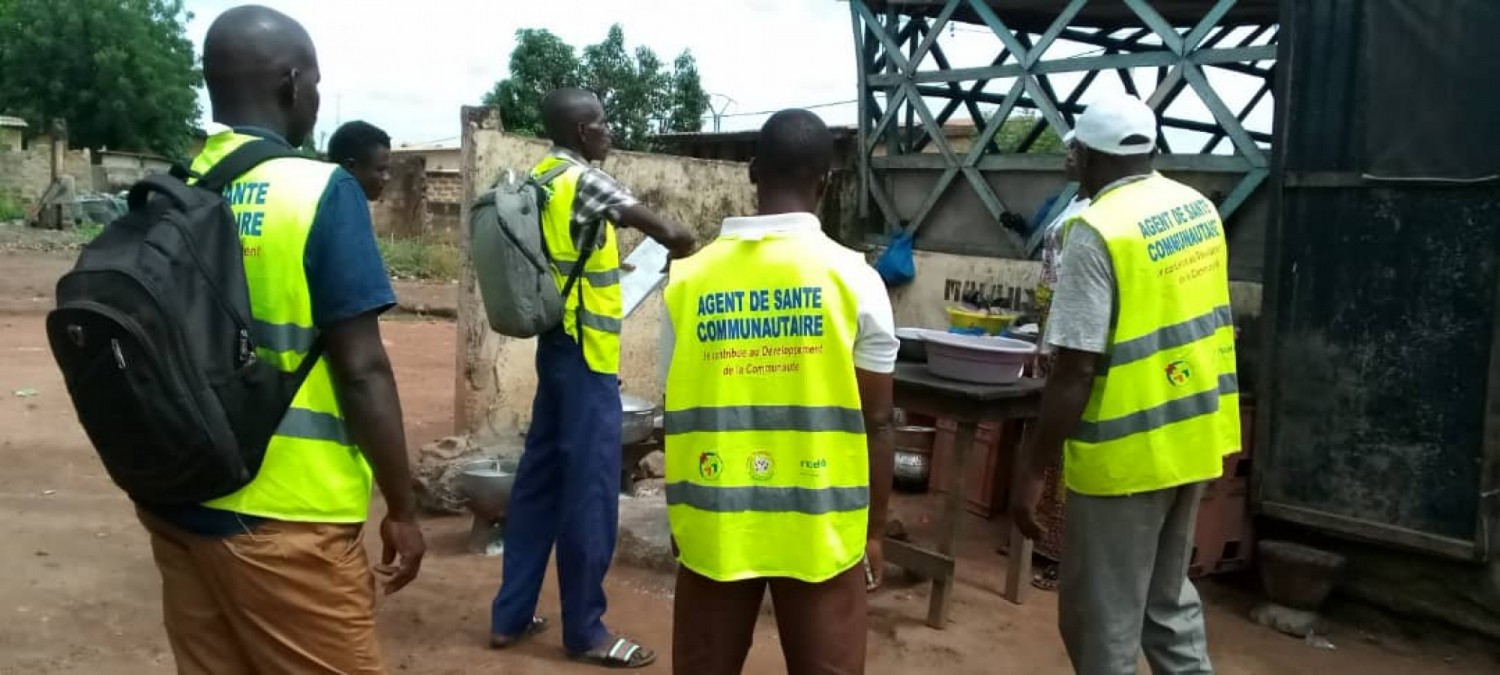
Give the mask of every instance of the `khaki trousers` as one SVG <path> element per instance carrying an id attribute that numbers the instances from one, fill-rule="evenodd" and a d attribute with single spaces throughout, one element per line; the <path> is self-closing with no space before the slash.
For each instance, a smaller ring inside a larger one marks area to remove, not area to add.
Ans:
<path id="1" fill-rule="evenodd" d="M 863 565 L 859 565 L 827 582 L 812 584 L 785 578 L 762 578 L 736 582 L 718 582 L 680 567 L 676 588 L 673 645 L 673 671 L 679 675 L 740 675 L 752 643 L 755 626 L 767 587 L 771 594 L 788 675 L 862 675 L 865 671 L 867 632 L 867 602 Z"/>
<path id="2" fill-rule="evenodd" d="M 250 532 L 225 538 L 207 538 L 189 534 L 139 509 L 138 516 L 149 533 L 154 557 L 162 578 L 164 621 L 179 673 L 184 675 L 297 674 L 374 674 L 383 672 L 375 630 L 375 581 L 363 546 L 362 525 L 348 525 L 267 521 Z"/>

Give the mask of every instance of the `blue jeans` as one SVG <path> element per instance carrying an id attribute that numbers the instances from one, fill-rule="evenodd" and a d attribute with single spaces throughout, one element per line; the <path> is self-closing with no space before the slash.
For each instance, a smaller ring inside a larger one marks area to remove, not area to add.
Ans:
<path id="1" fill-rule="evenodd" d="M 539 379 L 531 423 L 506 516 L 503 580 L 492 606 L 492 635 L 517 636 L 525 631 L 533 618 L 552 547 L 556 544 L 564 646 L 571 654 L 590 651 L 610 636 L 602 621 L 607 605 L 603 584 L 616 546 L 622 452 L 620 439 L 622 418 L 617 376 L 590 371 L 579 344 L 559 328 L 539 337 L 536 364 Z"/>

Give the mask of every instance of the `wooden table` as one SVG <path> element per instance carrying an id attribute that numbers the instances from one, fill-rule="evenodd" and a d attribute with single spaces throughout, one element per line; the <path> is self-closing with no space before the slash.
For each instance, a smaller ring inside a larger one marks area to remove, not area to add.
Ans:
<path id="1" fill-rule="evenodd" d="M 946 483 L 942 519 L 935 551 L 911 543 L 888 538 L 884 541 L 887 561 L 931 578 L 933 583 L 927 625 L 941 629 L 945 627 L 955 582 L 956 567 L 953 552 L 964 499 L 964 482 L 977 428 L 980 424 L 1032 418 L 1038 416 L 1043 380 L 1025 379 L 1011 385 L 978 385 L 940 378 L 931 374 L 925 364 L 897 363 L 894 391 L 895 406 L 908 412 L 955 420 L 957 428 L 951 467 L 945 474 Z M 1004 597 L 1019 605 L 1030 582 L 1033 544 L 1012 524 Z"/>

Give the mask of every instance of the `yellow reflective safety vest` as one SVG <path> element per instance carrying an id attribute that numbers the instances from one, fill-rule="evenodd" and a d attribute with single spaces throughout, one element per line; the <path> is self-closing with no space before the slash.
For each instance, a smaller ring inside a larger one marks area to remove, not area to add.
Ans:
<path id="1" fill-rule="evenodd" d="M 689 259 L 675 261 L 664 295 L 676 338 L 666 389 L 666 489 L 671 527 L 684 567 L 710 579 L 732 581 L 758 577 L 790 577 L 814 584 L 834 577 L 862 561 L 867 537 L 869 494 L 868 450 L 852 354 L 858 326 L 856 295 L 827 262 L 835 256 L 856 255 L 832 243 L 809 245 L 810 238 L 768 234 L 757 240 L 722 237 Z"/>
<path id="2" fill-rule="evenodd" d="M 583 242 L 587 227 L 572 225 L 573 208 L 579 179 L 589 168 L 556 156 L 548 156 L 535 167 L 531 175 L 538 177 L 563 163 L 572 165 L 547 185 L 549 196 L 542 219 L 543 234 L 551 261 L 554 279 L 560 292 L 584 252 L 591 249 L 575 287 L 564 300 L 563 326 L 567 334 L 579 342 L 590 370 L 607 375 L 619 374 L 620 336 L 623 320 L 623 300 L 620 285 L 620 257 L 614 224 L 606 220 L 601 224 L 597 241 Z"/>
<path id="3" fill-rule="evenodd" d="M 273 363 L 286 372 L 295 371 L 319 334 L 313 322 L 311 298 L 304 268 L 304 251 L 317 208 L 336 166 L 308 159 L 286 158 L 267 161 L 234 181 L 224 192 L 239 225 L 258 357 Z M 273 519 L 304 522 L 363 523 L 367 518 L 372 486 L 372 469 L 348 435 L 325 358 L 319 360 L 303 383 L 268 446 L 262 466 L 252 482 L 234 493 L 205 503 L 209 507 Z M 254 136 L 224 132 L 210 137 L 191 167 L 199 176 Z"/>
<path id="4" fill-rule="evenodd" d="M 1100 194 L 1080 217 L 1106 241 L 1116 281 L 1117 308 L 1102 365 L 1080 424 L 1065 445 L 1065 475 L 1068 488 L 1084 495 L 1110 496 L 1146 492 L 1216 478 L 1222 474 L 1222 457 L 1240 449 L 1240 429 L 1234 336 L 1227 277 L 1227 250 L 1222 221 L 1212 203 L 1197 191 L 1157 174 Z"/>

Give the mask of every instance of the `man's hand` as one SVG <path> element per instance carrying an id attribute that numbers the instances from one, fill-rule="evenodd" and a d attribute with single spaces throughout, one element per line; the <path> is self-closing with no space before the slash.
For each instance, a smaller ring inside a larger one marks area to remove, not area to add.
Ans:
<path id="1" fill-rule="evenodd" d="M 615 219 L 618 224 L 636 229 L 663 245 L 669 250 L 671 259 L 679 259 L 690 255 L 696 251 L 695 237 L 692 231 L 674 220 L 659 215 L 642 205 L 636 204 L 619 210 Z"/>
<path id="2" fill-rule="evenodd" d="M 414 580 L 418 573 L 426 550 L 425 540 L 418 524 L 415 520 L 395 520 L 388 516 L 382 520 L 380 528 L 383 550 L 380 565 L 375 566 L 375 570 L 384 578 L 384 590 L 386 595 L 394 594 Z"/>
<path id="3" fill-rule="evenodd" d="M 866 584 L 867 592 L 872 592 L 878 589 L 883 583 L 883 576 L 885 565 L 883 551 L 883 538 L 874 538 L 867 541 L 865 564 L 867 573 Z"/>
<path id="4" fill-rule="evenodd" d="M 1039 522 L 1036 511 L 1045 489 L 1045 475 L 1033 475 L 1029 473 L 1020 478 L 1012 493 L 1008 513 L 1011 522 L 1029 539 L 1040 539 L 1046 531 Z"/>

